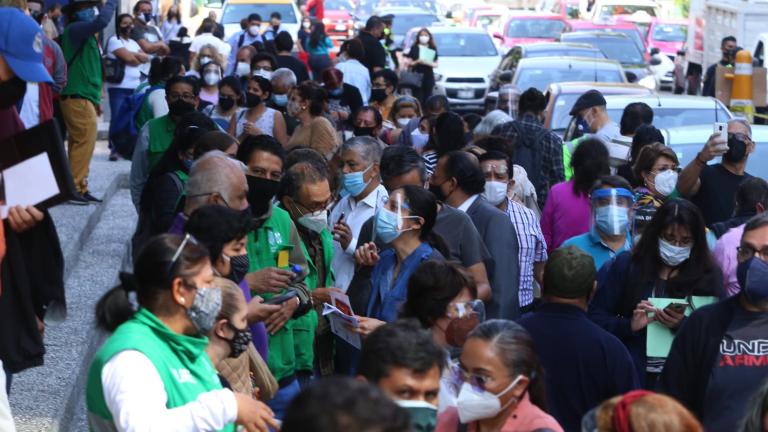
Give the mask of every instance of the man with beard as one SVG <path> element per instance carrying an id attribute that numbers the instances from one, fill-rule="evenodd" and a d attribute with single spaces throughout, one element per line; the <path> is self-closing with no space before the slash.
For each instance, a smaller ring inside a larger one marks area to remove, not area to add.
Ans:
<path id="1" fill-rule="evenodd" d="M 677 189 L 682 195 L 691 199 L 700 209 L 708 226 L 728 219 L 732 216 L 735 205 L 734 198 L 741 182 L 752 176 L 745 171 L 749 155 L 755 150 L 755 144 L 752 140 L 752 132 L 749 123 L 741 119 L 733 119 L 728 122 L 728 138 L 727 142 L 722 139 L 718 132 L 712 135 L 702 149 L 680 174 L 677 184 Z M 708 165 L 709 161 L 718 156 L 722 156 L 722 162 L 718 164 Z"/>

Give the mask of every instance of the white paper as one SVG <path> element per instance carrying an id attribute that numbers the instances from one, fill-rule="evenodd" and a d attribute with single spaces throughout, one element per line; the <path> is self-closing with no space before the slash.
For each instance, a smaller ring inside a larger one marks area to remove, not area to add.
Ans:
<path id="1" fill-rule="evenodd" d="M 361 340 L 360 335 L 351 331 L 348 327 L 358 327 L 359 324 L 352 311 L 348 296 L 342 293 L 335 292 L 331 292 L 331 304 L 324 303 L 322 315 L 328 318 L 332 332 L 356 348 L 361 350 Z"/>
<path id="2" fill-rule="evenodd" d="M 60 193 L 58 185 L 47 153 L 42 153 L 5 169 L 2 173 L 5 191 L 5 204 L 0 207 L 0 214 L 2 219 L 6 219 L 10 208 L 18 205 L 23 206 L 36 205 Z"/>

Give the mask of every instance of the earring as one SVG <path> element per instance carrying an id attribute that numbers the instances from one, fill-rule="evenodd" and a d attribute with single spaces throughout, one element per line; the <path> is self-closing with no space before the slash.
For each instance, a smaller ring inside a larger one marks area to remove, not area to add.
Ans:
<path id="1" fill-rule="evenodd" d="M 180 302 L 185 303 L 185 299 L 183 297 L 179 299 L 182 301 Z"/>

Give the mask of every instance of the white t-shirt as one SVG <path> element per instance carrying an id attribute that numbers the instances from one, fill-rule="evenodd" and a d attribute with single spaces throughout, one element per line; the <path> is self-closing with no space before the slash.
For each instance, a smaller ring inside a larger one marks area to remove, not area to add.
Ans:
<path id="1" fill-rule="evenodd" d="M 132 53 L 141 52 L 141 49 L 137 42 L 131 39 L 123 39 L 116 36 L 109 37 L 107 48 L 107 57 L 112 58 L 117 58 L 114 53 L 115 50 L 123 48 Z M 126 64 L 125 67 L 125 74 L 122 82 L 118 84 L 107 83 L 107 88 L 123 88 L 134 89 L 139 86 L 140 82 L 141 74 L 139 67 Z"/>

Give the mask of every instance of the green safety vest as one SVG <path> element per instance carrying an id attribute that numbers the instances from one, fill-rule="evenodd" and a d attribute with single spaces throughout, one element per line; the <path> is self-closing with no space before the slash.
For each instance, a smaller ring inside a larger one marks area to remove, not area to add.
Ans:
<path id="1" fill-rule="evenodd" d="M 88 37 L 81 48 L 73 44 L 69 35 L 71 26 L 67 26 L 61 38 L 63 55 L 68 65 L 67 78 L 67 84 L 61 92 L 61 96 L 81 96 L 97 105 L 101 104 L 102 80 L 102 67 L 100 50 L 95 37 Z"/>
<path id="2" fill-rule="evenodd" d="M 88 373 L 86 392 L 86 402 L 91 426 L 97 430 L 114 430 L 113 419 L 105 401 L 101 377 L 104 365 L 118 353 L 128 350 L 139 351 L 151 361 L 162 380 L 167 397 L 166 407 L 170 409 L 183 406 L 197 399 L 200 394 L 223 388 L 217 373 L 205 351 L 208 341 L 206 337 L 181 335 L 172 331 L 153 314 L 146 309 L 140 308 L 130 320 L 119 326 L 95 355 Z M 235 432 L 234 424 L 229 424 L 222 430 Z"/>
<path id="3" fill-rule="evenodd" d="M 249 272 L 257 271 L 265 268 L 277 266 L 277 255 L 282 248 L 294 246 L 290 243 L 291 221 L 289 213 L 273 204 L 271 216 L 255 231 L 248 233 L 247 248 L 250 264 Z M 293 330 L 295 320 L 290 319 L 280 331 L 273 335 L 269 335 L 269 350 L 267 362 L 271 372 L 278 381 L 296 373 L 296 363 Z M 275 294 L 260 294 L 252 292 L 252 295 L 258 295 L 267 300 Z"/>
<path id="4" fill-rule="evenodd" d="M 176 124 L 171 120 L 170 115 L 166 115 L 148 121 L 149 132 L 148 153 L 149 168 L 150 170 L 157 164 L 171 144 L 173 139 L 176 128 Z"/>
<path id="5" fill-rule="evenodd" d="M 573 175 L 573 170 L 571 166 L 571 160 L 573 152 L 580 143 L 588 137 L 586 135 L 579 138 L 577 138 L 571 141 L 564 141 L 562 146 L 564 175 L 565 181 L 569 181 Z"/>

